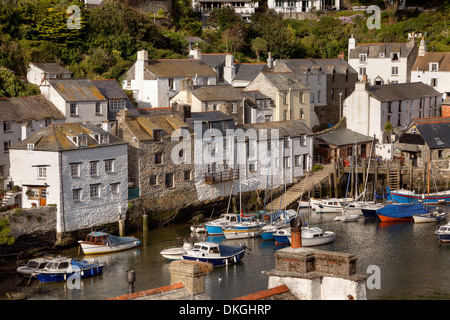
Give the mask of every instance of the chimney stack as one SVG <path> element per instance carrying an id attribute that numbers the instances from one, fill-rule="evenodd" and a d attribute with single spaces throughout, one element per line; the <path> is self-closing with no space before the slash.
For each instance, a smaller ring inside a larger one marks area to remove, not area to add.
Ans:
<path id="1" fill-rule="evenodd" d="M 198 46 L 197 44 L 196 47 L 193 51 L 193 58 L 196 60 L 201 60 L 201 50 Z"/>
<path id="2" fill-rule="evenodd" d="M 271 69 L 271 67 L 272 69 L 274 65 L 274 61 L 271 55 L 271 52 L 269 52 L 268 55 L 267 63 L 267 67 Z"/>
<path id="3" fill-rule="evenodd" d="M 297 217 L 290 221 L 291 230 L 291 248 L 301 248 L 302 246 L 302 237 L 301 239 L 302 228 L 301 230 L 302 224 L 301 219 Z"/>

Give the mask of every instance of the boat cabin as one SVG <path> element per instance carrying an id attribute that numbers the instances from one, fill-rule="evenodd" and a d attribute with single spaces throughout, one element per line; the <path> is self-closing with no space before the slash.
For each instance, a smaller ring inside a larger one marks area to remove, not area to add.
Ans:
<path id="1" fill-rule="evenodd" d="M 193 251 L 202 251 L 209 254 L 220 254 L 219 248 L 217 244 L 203 243 L 196 243 L 195 245 L 194 243 Z"/>
<path id="2" fill-rule="evenodd" d="M 70 264 L 70 259 L 59 259 L 52 261 L 48 262 L 44 269 L 49 271 L 51 270 L 55 271 L 69 268 Z"/>
<path id="3" fill-rule="evenodd" d="M 84 242 L 92 244 L 103 245 L 107 245 L 108 243 L 108 238 L 109 234 L 105 233 L 97 232 L 93 233 L 91 233 L 87 235 L 85 240 Z"/>

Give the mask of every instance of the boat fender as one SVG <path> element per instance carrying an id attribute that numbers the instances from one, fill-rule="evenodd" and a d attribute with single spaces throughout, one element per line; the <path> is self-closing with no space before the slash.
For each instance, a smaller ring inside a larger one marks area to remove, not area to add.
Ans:
<path id="1" fill-rule="evenodd" d="M 66 274 L 64 274 L 64 280 L 66 280 Z"/>

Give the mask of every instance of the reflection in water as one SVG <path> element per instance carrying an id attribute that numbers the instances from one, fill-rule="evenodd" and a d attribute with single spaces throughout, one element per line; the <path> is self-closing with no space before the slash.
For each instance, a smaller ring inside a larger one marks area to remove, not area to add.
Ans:
<path id="1" fill-rule="evenodd" d="M 143 290 L 168 285 L 170 281 L 169 268 L 170 262 L 160 255 L 160 251 L 171 246 L 181 246 L 184 240 L 224 242 L 228 244 L 245 244 L 250 248 L 240 264 L 214 268 L 205 278 L 205 293 L 213 299 L 221 300 L 235 298 L 266 289 L 269 280 L 265 273 L 275 267 L 274 255 L 275 251 L 284 247 L 275 245 L 274 241 L 266 241 L 256 238 L 228 241 L 223 237 L 217 236 L 211 237 L 199 236 L 191 237 L 189 225 L 185 224 L 133 234 L 142 242 L 139 247 L 118 253 L 95 256 L 107 265 L 102 275 L 81 280 L 81 289 L 68 289 L 66 283 L 41 284 L 37 281 L 33 281 L 26 287 L 11 288 L 11 282 L 18 283 L 21 276 L 13 272 L 0 278 L 0 287 L 7 286 L 9 291 L 21 290 L 29 294 L 30 299 L 105 299 L 127 293 L 126 271 L 133 269 L 136 273 L 135 291 Z M 354 253 L 357 259 L 357 273 L 366 274 L 368 266 L 375 265 L 381 269 L 381 289 L 367 290 L 367 299 L 450 299 L 450 274 L 447 270 L 450 263 L 450 244 L 440 243 L 434 233 L 437 226 L 447 222 L 425 224 L 403 223 L 382 223 L 375 220 L 365 220 L 361 217 L 358 221 L 345 223 L 334 220 L 335 214 L 312 214 L 312 224 L 337 233 L 336 240 L 332 243 L 316 248 L 318 249 Z M 60 255 L 84 258 L 79 253 L 77 247 L 56 253 Z"/>

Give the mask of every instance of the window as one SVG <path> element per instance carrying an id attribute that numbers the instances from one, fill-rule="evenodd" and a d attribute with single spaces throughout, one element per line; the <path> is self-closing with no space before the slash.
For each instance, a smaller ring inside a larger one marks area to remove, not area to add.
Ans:
<path id="1" fill-rule="evenodd" d="M 121 110 L 125 108 L 125 101 L 123 100 L 109 100 L 109 110 L 112 111 L 116 111 Z"/>
<path id="2" fill-rule="evenodd" d="M 295 155 L 294 158 L 294 162 L 296 167 L 299 166 L 301 166 L 301 160 L 302 156 L 300 155 Z"/>
<path id="3" fill-rule="evenodd" d="M 360 69 L 359 67 L 359 75 L 366 75 L 366 68 L 365 67 L 361 67 Z"/>
<path id="4" fill-rule="evenodd" d="M 5 174 L 5 166 L 4 165 L 0 165 L 0 176 L 3 176 L 4 178 Z"/>
<path id="5" fill-rule="evenodd" d="M 430 63 L 430 71 L 438 71 L 438 63 Z"/>
<path id="6" fill-rule="evenodd" d="M 283 120 L 287 120 L 287 110 L 283 110 Z"/>
<path id="7" fill-rule="evenodd" d="M 154 141 L 160 141 L 162 140 L 161 131 L 162 130 L 153 130 L 153 135 Z"/>
<path id="8" fill-rule="evenodd" d="M 237 104 L 238 103 L 234 102 L 232 104 L 232 112 L 233 114 L 237 114 L 238 110 L 237 109 Z"/>
<path id="9" fill-rule="evenodd" d="M 48 117 L 46 117 L 45 120 L 45 126 L 48 126 L 52 123 L 52 119 Z"/>
<path id="10" fill-rule="evenodd" d="M 299 102 L 303 104 L 304 102 L 304 92 L 302 91 L 300 91 L 299 96 Z"/>
<path id="11" fill-rule="evenodd" d="M 437 150 L 438 156 L 439 159 L 443 159 L 444 157 L 444 150 Z"/>
<path id="12" fill-rule="evenodd" d="M 110 173 L 114 172 L 114 160 L 112 159 L 107 159 L 109 160 L 104 160 L 105 172 Z"/>
<path id="13" fill-rule="evenodd" d="M 27 192 L 26 190 L 26 194 L 28 198 L 29 199 L 39 199 L 39 188 L 37 187 L 28 187 Z"/>
<path id="14" fill-rule="evenodd" d="M 90 185 L 90 198 L 99 198 L 100 196 L 100 184 L 93 184 L 95 185 Z"/>
<path id="15" fill-rule="evenodd" d="M 78 109 L 76 103 L 70 103 L 70 116 L 78 116 Z"/>
<path id="16" fill-rule="evenodd" d="M 289 168 L 289 157 L 283 157 L 283 168 Z"/>
<path id="17" fill-rule="evenodd" d="M 99 172 L 98 171 L 98 161 L 91 161 L 90 164 L 90 175 L 93 176 L 98 176 Z"/>
<path id="18" fill-rule="evenodd" d="M 169 83 L 169 88 L 170 90 L 174 90 L 174 79 L 172 78 L 170 78 L 168 79 Z"/>
<path id="19" fill-rule="evenodd" d="M 150 185 L 155 185 L 157 184 L 157 180 L 156 175 L 151 175 L 150 178 Z"/>
<path id="20" fill-rule="evenodd" d="M 360 62 L 367 62 L 367 54 L 359 54 L 359 58 Z"/>
<path id="21" fill-rule="evenodd" d="M 70 173 L 71 177 L 80 177 L 80 164 L 78 163 L 73 163 L 71 164 L 70 165 Z"/>
<path id="22" fill-rule="evenodd" d="M 438 83 L 438 79 L 436 78 L 432 78 L 431 80 L 431 84 L 429 84 L 433 87 L 437 87 Z"/>
<path id="23" fill-rule="evenodd" d="M 81 201 L 81 190 L 83 189 L 73 189 L 72 192 L 72 198 L 74 202 L 78 202 Z"/>
<path id="24" fill-rule="evenodd" d="M 36 168 L 38 169 L 38 179 L 46 179 L 47 168 L 45 167 L 40 167 Z"/>
<path id="25" fill-rule="evenodd" d="M 289 147 L 290 146 L 289 142 L 289 138 L 288 137 L 284 137 L 286 138 L 283 138 L 283 143 L 284 147 Z"/>
<path id="26" fill-rule="evenodd" d="M 399 59 L 399 53 L 391 53 L 391 61 L 398 61 Z"/>
<path id="27" fill-rule="evenodd" d="M 265 115 L 265 122 L 271 122 L 272 120 L 272 116 L 270 115 Z"/>
<path id="28" fill-rule="evenodd" d="M 174 184 L 173 177 L 173 173 L 167 173 L 165 176 L 165 187 L 168 188 L 173 188 Z"/>
<path id="29" fill-rule="evenodd" d="M 95 105 L 95 112 L 97 115 L 101 115 L 102 113 L 101 103 L 100 102 L 96 102 Z"/>
<path id="30" fill-rule="evenodd" d="M 6 132 L 11 131 L 11 121 L 3 121 L 3 132 Z"/>
<path id="31" fill-rule="evenodd" d="M 162 153 L 160 152 L 156 153 L 155 154 L 155 164 L 162 164 Z"/>
<path id="32" fill-rule="evenodd" d="M 30 151 L 34 151 L 35 144 L 31 143 L 28 143 L 27 146 L 27 150 Z"/>
<path id="33" fill-rule="evenodd" d="M 300 136 L 300 145 L 302 146 L 306 146 L 306 134 L 304 134 Z"/>
<path id="34" fill-rule="evenodd" d="M 184 180 L 186 181 L 190 181 L 191 179 L 191 170 L 184 170 Z"/>
<path id="35" fill-rule="evenodd" d="M 305 120 L 304 119 L 304 111 L 302 107 L 299 112 L 299 119 Z"/>
<path id="36" fill-rule="evenodd" d="M 4 153 L 9 153 L 9 148 L 11 147 L 12 143 L 12 141 L 4 141 Z"/>
<path id="37" fill-rule="evenodd" d="M 391 70 L 391 74 L 394 75 L 398 75 L 399 74 L 398 71 L 398 67 L 392 67 Z"/>
<path id="38" fill-rule="evenodd" d="M 286 106 L 287 102 L 287 93 L 284 92 L 283 95 L 283 102 Z"/>
<path id="39" fill-rule="evenodd" d="M 114 183 L 110 184 L 110 190 L 111 194 L 118 194 L 119 192 L 119 184 L 121 183 Z"/>

